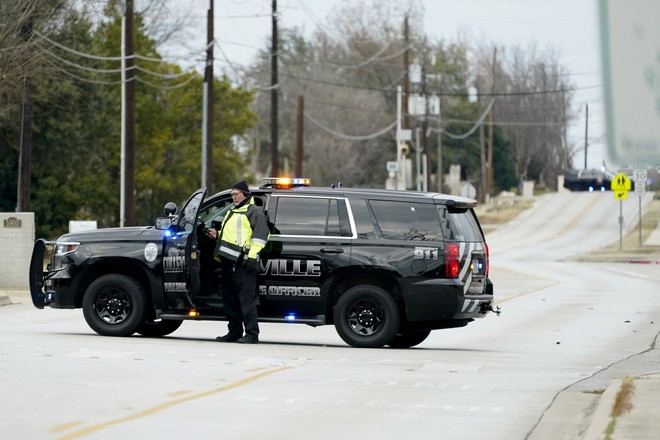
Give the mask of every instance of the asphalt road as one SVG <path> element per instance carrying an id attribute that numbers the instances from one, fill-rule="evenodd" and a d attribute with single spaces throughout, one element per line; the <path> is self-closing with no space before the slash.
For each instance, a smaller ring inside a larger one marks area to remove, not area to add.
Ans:
<path id="1" fill-rule="evenodd" d="M 0 439 L 220 438 L 227 439 L 341 438 L 382 439 L 523 439 L 529 437 L 560 392 L 594 377 L 622 360 L 647 350 L 660 330 L 660 276 L 656 267 L 622 263 L 583 263 L 570 260 L 577 253 L 618 239 L 618 207 L 609 194 L 561 193 L 541 198 L 535 208 L 488 236 L 491 255 L 491 274 L 502 315 L 491 315 L 462 328 L 433 332 L 427 341 L 414 349 L 357 349 L 346 346 L 331 327 L 312 328 L 295 324 L 263 324 L 260 345 L 220 344 L 213 339 L 226 331 L 224 323 L 187 322 L 172 336 L 160 339 L 99 337 L 86 326 L 80 310 L 36 310 L 28 304 L 0 306 Z"/>

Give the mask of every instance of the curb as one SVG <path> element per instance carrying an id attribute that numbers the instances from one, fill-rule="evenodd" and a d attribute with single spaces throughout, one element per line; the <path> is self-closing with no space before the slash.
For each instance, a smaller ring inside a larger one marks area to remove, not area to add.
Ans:
<path id="1" fill-rule="evenodd" d="M 617 394 L 621 387 L 623 380 L 618 378 L 616 379 L 612 379 L 605 391 L 601 396 L 598 402 L 596 409 L 593 414 L 589 426 L 584 435 L 583 440 L 601 440 L 605 434 L 611 419 L 611 414 Z"/>
<path id="2" fill-rule="evenodd" d="M 644 264 L 660 264 L 660 260 L 631 260 L 627 262 L 629 263 Z"/>
<path id="3" fill-rule="evenodd" d="M 8 295 L 1 293 L 0 294 L 0 306 L 3 306 L 11 304 L 11 300 Z"/>

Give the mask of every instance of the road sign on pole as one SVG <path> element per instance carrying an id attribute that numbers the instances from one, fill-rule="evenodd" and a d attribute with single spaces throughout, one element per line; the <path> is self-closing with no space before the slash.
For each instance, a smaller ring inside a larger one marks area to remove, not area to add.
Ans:
<path id="1" fill-rule="evenodd" d="M 633 176 L 633 178 L 636 183 L 639 181 L 644 181 L 644 183 L 647 179 L 647 170 L 645 169 L 634 169 Z"/>
<path id="2" fill-rule="evenodd" d="M 635 193 L 638 197 L 639 204 L 638 208 L 639 216 L 639 226 L 638 230 L 639 240 L 639 246 L 642 247 L 642 198 L 646 191 L 647 173 L 647 169 L 634 169 L 633 173 L 633 177 L 635 184 L 634 189 Z"/>
<path id="3" fill-rule="evenodd" d="M 614 196 L 616 200 L 627 200 L 628 198 L 628 191 L 614 191 Z"/>
<path id="4" fill-rule="evenodd" d="M 630 191 L 632 186 L 630 179 L 624 173 L 620 172 L 611 180 L 611 190 L 616 192 L 619 191 Z"/>

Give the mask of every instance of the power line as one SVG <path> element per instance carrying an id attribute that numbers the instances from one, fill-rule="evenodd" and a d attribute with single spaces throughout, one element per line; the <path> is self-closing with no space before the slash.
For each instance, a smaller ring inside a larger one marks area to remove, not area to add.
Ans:
<path id="1" fill-rule="evenodd" d="M 103 61 L 121 61 L 122 57 L 121 56 L 115 57 L 101 56 L 90 54 L 85 53 L 66 46 L 55 41 L 42 34 L 37 31 L 33 32 L 44 40 L 61 49 L 73 54 L 86 58 L 98 60 Z M 145 61 L 156 62 L 163 63 L 168 61 L 161 59 L 148 57 L 137 54 L 132 55 L 125 58 L 128 59 L 139 59 Z"/>
<path id="2" fill-rule="evenodd" d="M 495 101 L 492 98 L 486 109 L 484 110 L 479 119 L 470 130 L 460 135 L 456 135 L 449 132 L 442 128 L 437 129 L 430 127 L 427 129 L 426 136 L 427 138 L 431 132 L 440 132 L 455 140 L 461 140 L 466 138 L 473 134 L 476 130 L 483 122 L 486 117 L 490 111 Z"/>
<path id="3" fill-rule="evenodd" d="M 316 125 L 325 131 L 343 139 L 356 141 L 363 140 L 367 140 L 375 138 L 381 136 L 389 131 L 395 127 L 396 127 L 397 123 L 396 121 L 384 128 L 376 132 L 370 134 L 364 135 L 348 135 L 344 133 L 339 132 L 328 127 L 324 125 L 306 112 L 304 112 L 304 116 Z"/>
<path id="4" fill-rule="evenodd" d="M 176 85 L 168 86 L 159 86 L 147 81 L 142 79 L 139 77 L 135 77 L 137 81 L 150 87 L 158 90 L 165 91 L 173 90 L 182 88 L 189 84 L 194 78 L 195 80 L 195 75 L 191 75 L 188 79 L 181 83 Z"/>
<path id="5" fill-rule="evenodd" d="M 348 70 L 361 68 L 377 62 L 389 60 L 400 56 L 410 49 L 414 49 L 414 45 L 411 44 L 397 52 L 383 57 L 381 58 L 377 58 L 380 54 L 386 50 L 392 42 L 390 42 L 373 56 L 362 62 L 354 65 L 343 65 L 335 63 L 329 62 L 324 63 L 329 64 L 337 67 L 343 69 Z"/>
<path id="6" fill-rule="evenodd" d="M 190 74 L 190 72 L 183 72 L 176 74 L 164 74 L 152 71 L 144 68 L 136 64 L 135 67 L 138 71 L 160 78 L 164 80 L 171 80 L 180 78 Z"/>
<path id="7" fill-rule="evenodd" d="M 122 68 L 112 69 L 98 69 L 81 65 L 68 60 L 52 53 L 46 49 L 42 49 L 42 53 L 44 53 L 49 56 L 65 64 L 79 69 L 88 71 L 96 73 L 103 73 L 101 74 L 110 73 L 120 73 Z"/>
<path id="8" fill-rule="evenodd" d="M 107 81 L 90 79 L 81 77 L 70 72 L 66 70 L 55 64 L 49 62 L 49 65 L 53 68 L 70 77 L 81 82 L 93 84 L 106 85 L 117 85 L 122 84 L 122 80 L 116 81 Z"/>
<path id="9" fill-rule="evenodd" d="M 540 95 L 559 93 L 564 93 L 573 91 L 602 88 L 602 85 L 593 85 L 595 86 L 573 87 L 561 89 L 545 90 L 521 92 L 505 92 L 483 93 L 479 93 L 478 96 L 487 97 L 527 96 Z M 285 73 L 281 73 L 281 75 L 307 82 L 318 83 L 347 88 L 378 91 L 385 92 L 395 92 L 394 89 L 366 86 L 361 86 L 324 80 L 322 80 Z M 440 92 L 434 93 L 436 96 L 468 97 L 468 93 L 461 93 Z"/>

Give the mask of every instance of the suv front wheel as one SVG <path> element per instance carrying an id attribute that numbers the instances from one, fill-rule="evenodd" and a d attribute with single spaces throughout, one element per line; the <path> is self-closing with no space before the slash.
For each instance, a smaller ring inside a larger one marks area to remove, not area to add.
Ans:
<path id="1" fill-rule="evenodd" d="M 334 309 L 334 322 L 337 332 L 344 341 L 353 347 L 370 348 L 377 348 L 388 344 L 397 333 L 399 329 L 399 311 L 393 298 L 384 290 L 375 286 L 366 285 L 351 288 L 341 296 Z"/>
<path id="2" fill-rule="evenodd" d="M 146 301 L 144 291 L 136 281 L 128 276 L 116 274 L 109 274 L 96 279 L 88 288 L 85 293 L 82 306 L 84 316 L 89 326 L 100 335 L 107 336 L 131 336 L 145 320 L 146 314 Z"/>

